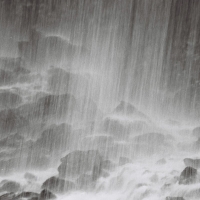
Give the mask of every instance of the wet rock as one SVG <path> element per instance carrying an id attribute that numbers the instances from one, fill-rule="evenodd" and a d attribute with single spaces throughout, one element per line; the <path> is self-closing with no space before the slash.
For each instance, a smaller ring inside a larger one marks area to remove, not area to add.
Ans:
<path id="1" fill-rule="evenodd" d="M 179 184 L 185 184 L 185 185 L 194 183 L 196 182 L 197 174 L 197 169 L 195 169 L 191 167 L 187 167 L 181 172 L 179 180 Z"/>
<path id="2" fill-rule="evenodd" d="M 63 179 L 56 177 L 52 177 L 48 179 L 42 184 L 42 188 L 45 189 L 47 189 L 51 191 L 57 193 L 55 192 L 62 193 L 67 192 L 74 189 L 75 188 L 75 184 L 73 182 L 67 181 Z"/>
<path id="3" fill-rule="evenodd" d="M 33 174 L 28 172 L 24 174 L 24 178 L 29 181 L 33 182 L 37 181 L 37 177 Z"/>
<path id="4" fill-rule="evenodd" d="M 108 160 L 104 160 L 101 165 L 102 169 L 107 170 L 113 170 L 115 167 L 115 165 L 112 161 Z"/>
<path id="5" fill-rule="evenodd" d="M 82 174 L 76 181 L 76 183 L 79 189 L 86 189 L 92 187 L 94 187 L 95 183 L 96 180 L 90 175 L 86 174 Z"/>
<path id="6" fill-rule="evenodd" d="M 20 96 L 17 94 L 7 91 L 0 91 L 0 107 L 6 108 L 10 108 L 18 106 L 21 102 L 22 104 L 22 100 L 21 96 Z"/>
<path id="7" fill-rule="evenodd" d="M 94 174 L 95 178 L 99 176 L 101 172 L 101 168 L 102 158 L 99 153 L 99 152 L 94 150 L 90 150 L 88 151 L 74 151 L 70 153 L 63 158 L 61 160 L 61 164 L 58 169 L 59 173 L 59 177 L 67 177 L 65 178 L 72 177 L 77 177 L 81 175 L 81 174 L 90 173 Z"/>
<path id="8" fill-rule="evenodd" d="M 200 168 L 200 159 L 196 159 L 186 158 L 184 159 L 184 163 L 187 167 L 191 167 L 196 169 Z"/>
<path id="9" fill-rule="evenodd" d="M 131 132 L 131 123 L 125 121 L 121 121 L 120 119 L 109 117 L 108 117 L 104 119 L 102 123 L 102 131 L 105 132 L 109 133 L 116 137 L 121 139 L 124 138 L 122 139 L 127 139 L 129 136 Z"/>
<path id="10" fill-rule="evenodd" d="M 166 197 L 166 200 L 186 200 L 182 197 Z"/>
<path id="11" fill-rule="evenodd" d="M 166 164 L 166 160 L 164 158 L 159 160 L 156 162 L 156 164 L 161 165 L 162 165 Z"/>
<path id="12" fill-rule="evenodd" d="M 192 133 L 193 135 L 194 136 L 198 138 L 200 138 L 200 127 L 195 127 L 197 128 L 193 129 Z"/>
<path id="13" fill-rule="evenodd" d="M 22 113 L 24 117 L 26 117 L 31 120 L 35 120 L 39 121 L 44 120 L 54 119 L 54 120 L 62 118 L 70 117 L 72 113 L 72 111 L 75 111 L 76 109 L 76 102 L 75 98 L 72 95 L 66 94 L 62 95 L 48 95 L 44 97 L 39 98 L 37 102 L 35 103 L 29 103 L 19 107 L 18 109 L 20 113 Z"/>
<path id="14" fill-rule="evenodd" d="M 12 109 L 7 109 L 9 110 L 2 110 L 0 113 L 0 129 L 4 134 L 8 132 L 16 132 L 21 128 L 23 128 L 28 127 L 29 123 L 29 121 L 19 114 L 19 113 Z"/>
<path id="15" fill-rule="evenodd" d="M 37 147 L 46 149 L 46 150 L 50 151 L 55 148 L 56 152 L 60 152 L 66 150 L 68 145 L 67 145 L 69 141 L 71 130 L 71 126 L 63 123 L 63 124 L 58 125 L 48 129 L 44 131 L 43 132 L 41 136 L 36 142 Z"/>
<path id="16" fill-rule="evenodd" d="M 0 200 L 15 200 L 16 199 L 15 196 L 16 196 L 15 193 L 11 192 L 12 193 L 7 193 L 0 196 Z"/>
<path id="17" fill-rule="evenodd" d="M 16 81 L 16 77 L 13 77 L 15 76 L 11 73 L 13 72 L 7 71 L 0 69 L 0 86 L 7 85 L 11 85 L 15 83 Z"/>
<path id="18" fill-rule="evenodd" d="M 122 100 L 116 108 L 115 108 L 113 112 L 116 113 L 124 114 L 129 115 L 133 115 L 140 118 L 145 119 L 147 118 L 146 115 L 141 112 L 130 103 L 123 101 Z"/>
<path id="19" fill-rule="evenodd" d="M 17 133 L 16 134 L 10 135 L 7 137 L 1 140 L 0 141 L 0 145 L 2 148 L 5 147 L 15 148 L 21 146 L 24 140 L 24 137 Z"/>
<path id="20" fill-rule="evenodd" d="M 125 157 L 120 157 L 119 160 L 119 164 L 120 166 L 123 165 L 130 163 L 132 163 L 132 162 L 129 158 Z"/>
<path id="21" fill-rule="evenodd" d="M 93 149 L 98 149 L 100 152 L 106 149 L 110 146 L 112 146 L 114 141 L 113 136 L 107 135 L 91 135 L 93 136 L 88 136 L 82 139 L 81 144 L 83 149 L 88 147 L 90 150 L 92 146 Z"/>
<path id="22" fill-rule="evenodd" d="M 154 133 L 148 133 L 137 136 L 133 138 L 133 150 L 136 156 L 142 154 L 149 155 L 160 152 L 164 151 L 166 152 L 169 148 L 167 147 L 171 147 L 168 142 L 164 135 L 160 133 L 156 133 L 152 132 Z M 171 151 L 171 148 L 170 149 Z"/>
<path id="23" fill-rule="evenodd" d="M 56 195 L 55 195 L 51 192 L 49 190 L 43 189 L 45 190 L 42 190 L 39 196 L 39 200 L 45 200 L 52 199 L 56 199 Z"/>
<path id="24" fill-rule="evenodd" d="M 38 198 L 39 196 L 39 194 L 38 193 L 30 192 L 23 192 L 19 194 L 14 198 L 17 199 L 30 198 Z"/>
<path id="25" fill-rule="evenodd" d="M 14 181 L 5 181 L 0 188 L 0 191 L 12 192 L 16 192 L 19 191 L 20 187 L 20 184 Z"/>

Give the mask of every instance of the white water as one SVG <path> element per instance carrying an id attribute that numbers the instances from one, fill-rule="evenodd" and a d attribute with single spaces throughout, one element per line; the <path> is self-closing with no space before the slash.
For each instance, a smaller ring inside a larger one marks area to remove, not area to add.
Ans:
<path id="1" fill-rule="evenodd" d="M 7 91 L 17 94 L 23 99 L 13 107 L 9 105 L 9 98 L 1 105 L 0 110 L 17 110 L 17 121 L 22 115 L 29 123 L 19 127 L 15 127 L 10 132 L 6 129 L 12 127 L 12 123 L 4 123 L 4 117 L 1 117 L 0 136 L 1 141 L 6 138 L 16 133 L 24 137 L 23 142 L 18 145 L 17 138 L 12 145 L 1 142 L 1 161 L 14 158 L 14 162 L 7 166 L 0 163 L 1 171 L 0 181 L 5 179 L 14 180 L 20 183 L 24 191 L 40 192 L 42 183 L 48 178 L 58 174 L 57 169 L 60 163 L 60 159 L 75 150 L 86 150 L 97 149 L 104 158 L 109 159 L 116 163 L 116 168 L 110 172 L 108 177 L 99 179 L 94 187 L 87 190 L 76 190 L 62 195 L 56 194 L 58 200 L 165 200 L 166 196 L 183 197 L 187 200 L 195 200 L 200 197 L 192 191 L 200 188 L 200 182 L 190 185 L 178 185 L 178 178 L 185 167 L 183 158 L 199 158 L 199 151 L 192 148 L 197 140 L 192 134 L 192 130 L 200 124 L 200 70 L 199 63 L 200 57 L 199 44 L 200 26 L 199 1 L 181 0 L 148 0 L 97 0 L 35 1 L 21 0 L 12 1 L 0 0 L 0 13 L 0 69 L 9 71 L 18 66 L 16 58 L 21 57 L 20 65 L 31 73 L 6 75 L 0 70 L 0 92 Z M 165 139 L 158 138 L 145 140 L 138 144 L 136 138 L 146 133 L 161 133 Z M 27 170 L 37 176 L 37 182 L 29 183 L 24 178 L 24 174 Z M 118 112 L 115 110 L 122 100 L 135 106 Z M 120 156 L 128 157 L 132 162 L 119 167 L 117 163 Z M 40 99 L 48 95 L 61 95 L 55 100 L 47 100 L 42 104 Z M 45 138 L 44 132 L 49 129 L 55 130 L 56 134 L 50 138 Z M 41 159 L 47 158 L 49 162 L 43 166 L 37 161 Z M 70 95 L 69 102 L 61 97 L 66 94 Z M 164 158 L 167 162 L 161 165 L 156 162 Z M 63 128 L 56 127 L 63 123 L 67 126 Z M 32 158 L 32 164 L 28 163 L 31 154 Z M 4 64 L 7 59 L 9 64 Z"/>

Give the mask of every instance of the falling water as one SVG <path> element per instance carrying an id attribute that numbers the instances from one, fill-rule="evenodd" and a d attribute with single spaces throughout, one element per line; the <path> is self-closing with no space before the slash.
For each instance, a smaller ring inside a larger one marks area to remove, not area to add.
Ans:
<path id="1" fill-rule="evenodd" d="M 0 0 L 0 200 L 13 200 L 17 199 L 40 200 L 50 199 L 67 200 L 191 200 L 199 199 L 200 193 L 200 84 L 200 0 Z"/>

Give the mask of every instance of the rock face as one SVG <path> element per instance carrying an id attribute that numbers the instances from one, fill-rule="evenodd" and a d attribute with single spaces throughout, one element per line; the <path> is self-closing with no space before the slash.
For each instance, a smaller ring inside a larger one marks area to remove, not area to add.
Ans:
<path id="1" fill-rule="evenodd" d="M 45 189 L 47 189 L 51 191 L 57 193 L 55 192 L 62 193 L 67 192 L 74 189 L 75 188 L 75 184 L 73 182 L 67 181 L 63 179 L 56 177 L 52 177 L 48 179 L 42 184 L 42 188 Z"/>
<path id="2" fill-rule="evenodd" d="M 30 198 L 39 198 L 39 194 L 38 193 L 30 192 L 23 192 L 19 194 L 14 198 L 17 199 Z"/>
<path id="3" fill-rule="evenodd" d="M 191 167 L 187 167 L 181 172 L 179 180 L 179 184 L 185 184 L 185 185 L 194 183 L 196 182 L 197 174 L 197 169 L 195 169 Z"/>
<path id="4" fill-rule="evenodd" d="M 0 107 L 6 108 L 10 108 L 18 106 L 21 102 L 22 104 L 22 97 L 17 94 L 7 91 L 3 91 L 1 92 L 0 93 Z"/>
<path id="5" fill-rule="evenodd" d="M 98 178 L 101 172 L 101 168 L 102 158 L 99 153 L 99 152 L 94 150 L 90 150 L 88 151 L 74 151 L 68 154 L 68 155 L 61 159 L 61 164 L 58 168 L 59 173 L 59 177 L 64 177 L 69 178 L 67 177 L 77 178 L 81 175 L 87 173 L 91 174 L 92 175 L 94 179 Z"/>
<path id="6" fill-rule="evenodd" d="M 24 104 L 24 105 L 19 107 L 18 110 L 19 112 L 23 114 L 23 116 L 31 120 L 47 120 L 53 118 L 54 120 L 59 119 L 66 116 L 70 117 L 70 115 L 72 112 L 72 110 L 76 110 L 76 102 L 75 98 L 71 95 L 67 94 L 62 94 L 64 95 L 49 95 L 39 98 L 37 102 L 35 103 Z"/>
<path id="7" fill-rule="evenodd" d="M 0 113 L 0 129 L 3 133 L 12 132 L 16 132 L 21 128 L 27 127 L 29 124 L 28 120 L 26 119 L 17 112 L 16 111 L 12 109 L 7 109 L 9 110 L 2 110 Z"/>
<path id="8" fill-rule="evenodd" d="M 5 180 L 1 182 L 0 192 L 1 191 L 11 192 L 15 192 L 19 191 L 20 187 L 20 184 L 16 182 L 12 181 Z"/>
<path id="9" fill-rule="evenodd" d="M 193 129 L 192 133 L 193 135 L 194 136 L 198 138 L 200 138 L 200 127 L 195 127 L 197 128 Z"/>
<path id="10" fill-rule="evenodd" d="M 187 167 L 191 167 L 196 169 L 200 168 L 200 159 L 196 159 L 186 158 L 184 159 L 184 163 Z"/>
<path id="11" fill-rule="evenodd" d="M 14 200 L 16 195 L 12 192 L 11 193 L 7 193 L 0 196 L 0 200 Z"/>
<path id="12" fill-rule="evenodd" d="M 38 200 L 45 200 L 52 199 L 56 199 L 56 195 L 55 195 L 51 192 L 49 190 L 43 189 L 45 190 L 42 190 L 39 196 Z"/>
<path id="13" fill-rule="evenodd" d="M 138 110 L 130 103 L 123 101 L 122 100 L 116 108 L 115 108 L 113 112 L 116 113 L 118 113 L 128 115 L 133 115 L 140 118 L 147 118 L 143 113 Z"/>
<path id="14" fill-rule="evenodd" d="M 67 149 L 67 143 L 69 139 L 71 131 L 71 126 L 63 123 L 59 125 L 48 129 L 44 131 L 43 132 L 41 136 L 36 142 L 37 149 L 38 148 L 46 149 L 48 151 L 52 151 L 52 149 L 55 149 L 55 152 L 60 152 Z"/>

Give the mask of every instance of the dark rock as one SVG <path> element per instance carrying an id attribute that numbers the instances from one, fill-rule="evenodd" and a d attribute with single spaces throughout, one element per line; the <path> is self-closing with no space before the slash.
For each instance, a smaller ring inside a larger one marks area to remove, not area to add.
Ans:
<path id="1" fill-rule="evenodd" d="M 24 137 L 17 133 L 16 134 L 10 135 L 7 137 L 1 140 L 0 141 L 0 146 L 2 147 L 6 147 L 15 148 L 21 146 L 24 140 Z"/>
<path id="2" fill-rule="evenodd" d="M 31 173 L 28 173 L 28 172 L 24 174 L 24 178 L 29 181 L 33 181 L 33 182 L 37 181 L 37 177 Z"/>
<path id="3" fill-rule="evenodd" d="M 75 184 L 73 182 L 67 181 L 63 179 L 56 177 L 52 177 L 48 179 L 42 184 L 42 188 L 45 189 L 47 189 L 52 191 L 56 193 L 56 192 L 60 193 L 67 192 L 74 189 L 75 188 Z"/>
<path id="4" fill-rule="evenodd" d="M 196 159 L 186 158 L 184 160 L 184 164 L 189 167 L 195 168 L 196 169 L 200 168 L 200 159 Z"/>
<path id="5" fill-rule="evenodd" d="M 15 192 L 19 191 L 20 187 L 20 184 L 16 182 L 12 181 L 5 181 L 5 183 L 3 183 L 0 189 L 2 191 L 11 192 Z"/>
<path id="6" fill-rule="evenodd" d="M 130 163 L 132 163 L 132 162 L 129 158 L 125 157 L 120 157 L 119 160 L 119 164 L 120 166 L 123 165 Z"/>
<path id="7" fill-rule="evenodd" d="M 192 133 L 193 135 L 194 136 L 198 138 L 200 138 L 200 127 L 195 127 L 197 128 L 193 129 Z"/>
<path id="8" fill-rule="evenodd" d="M 25 117 L 31 120 L 35 120 L 39 121 L 44 120 L 55 119 L 53 120 L 59 119 L 63 117 L 66 119 L 66 117 L 71 117 L 72 111 L 76 110 L 76 102 L 75 98 L 72 95 L 66 94 L 62 95 L 48 95 L 44 97 L 39 98 L 37 102 L 35 103 L 29 103 L 19 107 L 18 109 L 20 113 L 22 113 L 24 117 Z"/>
<path id="9" fill-rule="evenodd" d="M 111 170 L 115 168 L 115 164 L 113 162 L 109 160 L 104 160 L 106 161 L 103 161 L 101 165 L 102 169 L 107 170 Z"/>
<path id="10" fill-rule="evenodd" d="M 0 113 L 0 129 L 3 133 L 12 132 L 16 131 L 17 133 L 18 129 L 26 127 L 29 125 L 29 121 L 19 114 L 19 113 L 12 109 L 7 109 L 9 110 L 2 110 Z"/>
<path id="11" fill-rule="evenodd" d="M 16 77 L 13 77 L 15 76 L 11 73 L 13 72 L 7 71 L 0 69 L 0 85 L 11 85 L 15 83 L 16 81 Z"/>
<path id="12" fill-rule="evenodd" d="M 126 139 L 129 137 L 131 130 L 131 123 L 127 123 L 123 121 L 119 120 L 121 119 L 110 118 L 112 117 L 108 117 L 104 119 L 102 123 L 103 132 L 106 132 L 112 134 L 112 135 L 121 139 L 121 138 Z"/>
<path id="13" fill-rule="evenodd" d="M 69 141 L 71 130 L 71 126 L 63 123 L 63 124 L 58 125 L 54 127 L 48 129 L 44 131 L 43 132 L 40 138 L 36 141 L 36 145 L 45 149 L 49 151 L 50 151 L 55 148 L 56 152 L 60 152 L 66 149 L 68 145 L 67 144 Z"/>
<path id="14" fill-rule="evenodd" d="M 186 200 L 182 197 L 166 197 L 166 200 Z"/>
<path id="15" fill-rule="evenodd" d="M 196 182 L 197 173 L 197 169 L 195 169 L 191 167 L 187 167 L 181 172 L 179 180 L 179 184 L 191 184 Z"/>
<path id="16" fill-rule="evenodd" d="M 0 196 L 0 200 L 15 200 L 16 198 L 15 199 L 15 195 L 12 191 L 11 193 L 7 193 Z"/>
<path id="17" fill-rule="evenodd" d="M 23 192 L 21 193 L 15 197 L 16 199 L 27 198 L 31 198 L 35 197 L 36 198 L 37 197 L 38 199 L 39 195 L 38 193 L 30 192 Z"/>
<path id="18" fill-rule="evenodd" d="M 68 155 L 61 159 L 61 163 L 62 162 L 58 169 L 59 173 L 59 177 L 77 177 L 81 175 L 81 174 L 90 173 L 94 173 L 94 176 L 97 177 L 100 175 L 101 169 L 102 158 L 99 153 L 99 152 L 94 150 L 90 150 L 88 151 L 74 151 L 68 154 Z"/>
<path id="19" fill-rule="evenodd" d="M 45 190 L 42 190 L 39 196 L 39 200 L 45 200 L 52 199 L 56 199 L 56 195 L 55 195 L 51 192 L 49 190 L 43 189 Z"/>
<path id="20" fill-rule="evenodd" d="M 80 176 L 76 181 L 76 185 L 77 183 L 78 188 L 82 189 L 86 189 L 92 187 L 94 187 L 95 183 L 96 180 L 90 175 L 86 174 L 84 174 L 80 175 Z"/>
<path id="21" fill-rule="evenodd" d="M 18 106 L 21 102 L 22 104 L 22 100 L 21 96 L 20 96 L 17 94 L 7 91 L 3 91 L 1 92 L 0 93 L 0 106 L 4 108 L 9 108 Z"/>
<path id="22" fill-rule="evenodd" d="M 133 115 L 137 117 L 145 119 L 147 118 L 146 115 L 141 112 L 137 109 L 130 103 L 123 101 L 122 100 L 116 108 L 115 108 L 113 112 L 116 113 L 126 114 L 129 115 Z"/>

